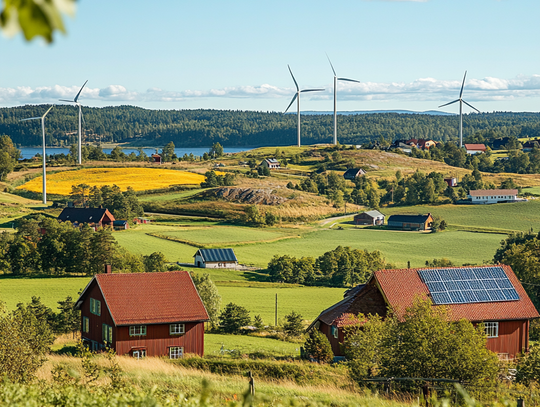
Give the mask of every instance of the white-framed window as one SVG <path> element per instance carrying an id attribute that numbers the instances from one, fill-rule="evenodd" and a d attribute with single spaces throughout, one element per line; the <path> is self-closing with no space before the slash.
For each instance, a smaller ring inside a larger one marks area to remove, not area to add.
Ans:
<path id="1" fill-rule="evenodd" d="M 145 358 L 146 356 L 146 349 L 141 349 L 137 350 L 134 350 L 132 354 L 134 358 L 138 359 Z"/>
<path id="2" fill-rule="evenodd" d="M 334 338 L 338 339 L 338 336 L 339 332 L 338 327 L 334 326 L 331 326 L 331 333 Z"/>
<path id="3" fill-rule="evenodd" d="M 82 323 L 82 327 L 83 333 L 88 333 L 89 331 L 89 318 L 87 317 L 83 317 Z"/>
<path id="4" fill-rule="evenodd" d="M 498 333 L 499 327 L 499 322 L 485 322 L 484 325 L 487 338 L 497 338 L 499 335 L 499 331 Z"/>
<path id="5" fill-rule="evenodd" d="M 183 357 L 184 349 L 183 347 L 170 347 L 169 350 L 169 355 L 170 359 L 178 359 Z"/>
<path id="6" fill-rule="evenodd" d="M 111 344 L 112 344 L 113 336 L 112 326 L 110 326 L 106 324 L 102 324 L 102 335 L 103 341 L 108 343 Z"/>
<path id="7" fill-rule="evenodd" d="M 101 301 L 91 298 L 90 299 L 90 312 L 93 314 L 100 316 L 101 314 Z"/>
<path id="8" fill-rule="evenodd" d="M 129 335 L 132 336 L 146 336 L 147 332 L 147 326 L 145 325 L 138 325 L 136 326 L 130 326 L 129 329 Z"/>
<path id="9" fill-rule="evenodd" d="M 180 323 L 176 324 L 170 324 L 170 335 L 177 335 L 184 334 L 185 332 L 185 324 L 181 324 Z"/>

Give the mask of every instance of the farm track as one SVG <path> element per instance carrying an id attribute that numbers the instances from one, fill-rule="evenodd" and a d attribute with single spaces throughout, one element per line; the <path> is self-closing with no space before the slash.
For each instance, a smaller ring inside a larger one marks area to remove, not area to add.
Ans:
<path id="1" fill-rule="evenodd" d="M 156 233 L 146 233 L 146 235 L 162 239 L 176 242 L 189 245 L 190 246 L 198 248 L 217 248 L 221 247 L 225 245 L 232 247 L 251 245 L 265 243 L 272 243 L 284 240 L 296 238 L 302 238 L 302 236 L 285 236 L 277 238 L 271 239 L 254 241 L 234 242 L 221 242 L 218 244 L 205 244 L 194 242 L 189 240 L 176 238 Z"/>

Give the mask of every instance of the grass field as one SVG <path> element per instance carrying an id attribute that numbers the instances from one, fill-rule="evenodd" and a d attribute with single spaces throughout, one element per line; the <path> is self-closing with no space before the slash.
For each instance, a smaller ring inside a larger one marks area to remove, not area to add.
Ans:
<path id="1" fill-rule="evenodd" d="M 254 242 L 275 239 L 286 236 L 288 234 L 262 229 L 262 230 L 246 227 L 209 226 L 205 228 L 189 228 L 165 233 L 165 235 L 204 244 L 214 243 L 219 242 L 224 244 L 242 242 Z"/>
<path id="2" fill-rule="evenodd" d="M 71 186 L 79 184 L 86 184 L 91 186 L 118 185 L 123 192 L 130 186 L 136 191 L 150 190 L 163 188 L 167 188 L 172 185 L 189 184 L 199 184 L 205 180 L 204 175 L 189 172 L 166 169 L 137 167 L 128 169 L 124 168 L 102 168 L 82 169 L 74 171 L 66 171 L 54 173 L 47 176 L 47 190 L 49 194 L 64 195 L 69 195 L 72 191 Z M 42 177 L 37 177 L 16 188 L 39 193 L 42 193 Z"/>
<path id="3" fill-rule="evenodd" d="M 205 333 L 204 342 L 206 355 L 221 355 L 220 351 L 222 346 L 227 350 L 236 350 L 244 354 L 254 352 L 268 353 L 277 356 L 298 356 L 300 353 L 300 349 L 301 344 L 288 342 L 270 338 L 259 337 L 239 335 L 233 335 L 213 334 Z"/>

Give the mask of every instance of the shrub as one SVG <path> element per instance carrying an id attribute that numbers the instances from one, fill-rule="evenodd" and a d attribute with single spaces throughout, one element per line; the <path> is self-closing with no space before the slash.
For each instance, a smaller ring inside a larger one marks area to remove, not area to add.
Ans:
<path id="1" fill-rule="evenodd" d="M 220 321 L 220 325 L 222 330 L 227 333 L 238 333 L 241 327 L 245 326 L 250 324 L 251 320 L 249 315 L 249 311 L 245 308 L 236 304 L 232 303 L 227 304 L 225 308 L 219 317 Z"/>
<path id="2" fill-rule="evenodd" d="M 316 329 L 312 329 L 309 334 L 309 336 L 306 340 L 304 344 L 304 350 L 306 354 L 316 360 L 320 363 L 325 363 L 330 362 L 333 358 L 333 354 L 332 349 L 330 343 L 328 339 L 323 333 Z"/>
<path id="3" fill-rule="evenodd" d="M 283 328 L 285 332 L 288 336 L 297 336 L 301 335 L 304 329 L 303 324 L 303 316 L 293 311 L 284 317 L 286 321 Z"/>

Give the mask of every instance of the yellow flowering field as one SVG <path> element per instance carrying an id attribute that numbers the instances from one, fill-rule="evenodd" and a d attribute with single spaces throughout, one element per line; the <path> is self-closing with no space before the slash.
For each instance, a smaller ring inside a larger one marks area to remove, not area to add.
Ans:
<path id="1" fill-rule="evenodd" d="M 92 186 L 117 185 L 124 192 L 130 185 L 134 190 L 139 191 L 166 188 L 172 185 L 185 184 L 199 184 L 205 180 L 204 175 L 183 171 L 164 169 L 145 168 L 137 167 L 130 168 L 107 168 L 85 169 L 73 171 L 65 171 L 47 175 L 47 192 L 51 194 L 64 195 L 69 195 L 72 190 L 72 186 L 83 183 Z M 42 193 L 42 177 L 37 177 L 16 188 L 39 193 Z"/>

